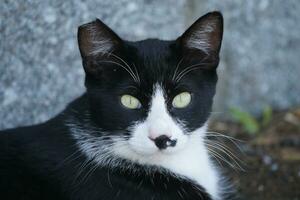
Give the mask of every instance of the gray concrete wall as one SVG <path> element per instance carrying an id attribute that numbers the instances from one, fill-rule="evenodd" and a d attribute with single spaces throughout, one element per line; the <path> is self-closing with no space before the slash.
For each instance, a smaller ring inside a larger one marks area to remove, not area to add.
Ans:
<path id="1" fill-rule="evenodd" d="M 219 85 L 219 94 L 216 99 L 215 110 L 224 114 L 229 107 L 238 106 L 254 113 L 259 113 L 262 107 L 267 104 L 271 105 L 277 109 L 283 109 L 300 104 L 300 85 L 298 81 L 300 74 L 299 60 L 300 44 L 300 30 L 298 26 L 300 19 L 300 5 L 297 0 L 284 1 L 258 0 L 249 1 L 233 0 L 212 0 L 208 1 L 200 0 L 150 0 L 131 1 L 127 0 L 114 1 L 106 0 L 62 1 L 58 0 L 28 1 L 5 1 L 1 3 L 0 10 L 0 129 L 36 123 L 46 120 L 62 110 L 66 104 L 84 91 L 83 82 L 84 75 L 77 46 L 76 34 L 78 25 L 92 20 L 97 17 L 103 20 L 125 39 L 136 40 L 152 37 L 167 39 L 177 38 L 193 20 L 211 10 L 222 10 L 225 20 L 225 32 L 222 53 L 222 61 L 219 71 L 221 79 Z"/>
<path id="2" fill-rule="evenodd" d="M 278 110 L 300 105 L 300 30 L 300 2 L 297 0 L 291 0 L 287 1 L 283 0 L 208 0 L 193 0 L 187 2 L 186 14 L 188 13 L 187 21 L 188 25 L 202 13 L 215 9 L 223 11 L 225 23 L 224 37 L 222 51 L 222 61 L 219 69 L 220 79 L 218 87 L 218 93 L 215 104 L 215 111 L 220 117 L 228 114 L 227 110 L 231 107 L 239 107 L 254 114 L 259 115 L 265 106 L 269 105 Z"/>

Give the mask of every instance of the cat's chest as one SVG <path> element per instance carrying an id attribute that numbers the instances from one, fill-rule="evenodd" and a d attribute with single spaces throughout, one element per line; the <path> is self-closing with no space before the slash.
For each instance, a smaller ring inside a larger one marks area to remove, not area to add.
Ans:
<path id="1" fill-rule="evenodd" d="M 155 199 L 159 200 L 163 199 L 164 200 L 195 200 L 200 199 L 207 200 L 211 199 L 201 186 L 197 186 L 192 182 L 184 179 L 180 179 L 172 175 L 158 172 L 149 174 L 137 172 L 136 173 L 125 171 L 118 169 L 113 171 L 105 169 L 101 169 L 93 174 L 93 175 L 78 192 L 76 195 L 77 197 L 83 195 L 85 199 L 95 199 L 112 200 L 110 199 L 119 200 L 151 200 Z"/>

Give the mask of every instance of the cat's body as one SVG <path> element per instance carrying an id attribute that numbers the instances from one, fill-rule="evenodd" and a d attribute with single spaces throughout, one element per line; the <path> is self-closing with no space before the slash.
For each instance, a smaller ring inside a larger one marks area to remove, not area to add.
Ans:
<path id="1" fill-rule="evenodd" d="M 115 199 L 130 200 L 155 199 L 170 200 L 183 199 L 187 200 L 198 199 L 223 199 L 220 175 L 210 158 L 205 143 L 206 123 L 209 117 L 217 79 L 216 70 L 222 35 L 222 16 L 218 12 L 208 14 L 197 21 L 176 41 L 147 40 L 138 42 L 124 42 L 99 20 L 79 27 L 79 44 L 86 76 L 87 92 L 68 106 L 61 114 L 45 123 L 34 126 L 8 130 L 0 132 L 0 199 L 92 199 L 106 200 Z"/>
<path id="2" fill-rule="evenodd" d="M 1 160 L 0 165 L 0 199 L 7 199 L 37 200 L 70 199 L 104 200 L 109 199 L 121 200 L 166 199 L 199 199 L 199 191 L 204 190 L 195 184 L 184 179 L 179 179 L 168 173 L 159 170 L 151 172 L 151 170 L 137 165 L 132 165 L 130 169 L 99 167 L 95 169 L 95 164 L 86 163 L 85 155 L 78 151 L 75 141 L 70 134 L 67 126 L 63 123 L 66 119 L 63 114 L 45 123 L 40 125 L 9 130 L 0 133 L 0 156 Z M 85 96 L 77 100 L 64 112 L 67 114 L 74 106 L 78 107 L 82 107 Z M 120 160 L 121 166 L 125 167 L 131 164 L 124 160 Z M 204 198 L 206 194 L 201 194 Z"/>

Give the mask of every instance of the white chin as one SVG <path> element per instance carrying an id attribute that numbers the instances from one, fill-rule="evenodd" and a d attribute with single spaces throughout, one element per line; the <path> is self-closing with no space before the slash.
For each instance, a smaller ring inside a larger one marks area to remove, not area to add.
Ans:
<path id="1" fill-rule="evenodd" d="M 144 149 L 139 147 L 133 146 L 129 144 L 128 146 L 131 151 L 132 149 L 132 153 L 135 153 L 141 156 L 151 156 L 159 153 L 159 150 L 156 148 L 152 148 Z"/>
<path id="2" fill-rule="evenodd" d="M 130 149 L 134 152 L 142 156 L 152 156 L 164 154 L 174 154 L 180 150 L 177 148 L 172 147 L 162 150 L 157 149 L 159 148 L 154 148 L 150 150 L 150 149 L 147 150 L 134 147 L 135 146 L 130 146 Z"/>

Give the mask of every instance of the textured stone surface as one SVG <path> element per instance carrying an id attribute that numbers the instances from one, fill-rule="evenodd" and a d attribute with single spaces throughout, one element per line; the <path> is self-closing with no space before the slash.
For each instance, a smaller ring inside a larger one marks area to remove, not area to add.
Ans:
<path id="1" fill-rule="evenodd" d="M 1 37 L 0 42 L 0 129 L 22 125 L 26 125 L 43 121 L 56 114 L 63 109 L 70 100 L 84 92 L 83 81 L 84 76 L 77 44 L 77 26 L 95 19 L 97 17 L 104 21 L 123 37 L 130 40 L 139 40 L 148 37 L 158 37 L 166 39 L 174 38 L 181 33 L 184 21 L 182 10 L 183 0 L 175 1 L 171 0 L 159 1 L 133 1 L 121 0 L 117 1 L 105 0 L 66 1 L 56 0 L 28 1 L 2 1 L 0 8 L 0 31 Z M 173 4 L 172 9 L 168 7 Z"/>
<path id="2" fill-rule="evenodd" d="M 137 1 L 121 0 L 117 1 L 105 0 L 62 1 L 58 0 L 28 1 L 1 1 L 0 10 L 0 129 L 40 122 L 53 116 L 63 109 L 68 102 L 83 92 L 83 73 L 76 38 L 77 26 L 90 21 L 97 17 L 104 21 L 123 37 L 130 40 L 137 40 L 149 37 L 157 37 L 165 39 L 172 39 L 178 36 L 196 18 L 211 10 L 221 10 L 225 18 L 225 28 L 224 43 L 222 53 L 222 63 L 219 69 L 221 80 L 219 86 L 219 95 L 216 99 L 215 110 L 225 114 L 228 107 L 237 106 L 255 113 L 259 113 L 262 107 L 267 104 L 280 109 L 286 108 L 290 106 L 300 104 L 300 86 L 299 82 L 300 72 L 299 62 L 300 42 L 300 30 L 298 26 L 300 19 L 300 5 L 297 0 L 284 1 L 258 0 L 249 1 L 231 0 L 212 0 L 208 1 L 200 0 L 166 0 L 162 1 L 154 0 L 143 0 Z"/>
<path id="3" fill-rule="evenodd" d="M 300 5 L 298 0 L 292 0 L 288 1 L 282 0 L 253 0 L 249 1 L 233 0 L 212 0 L 208 1 L 204 0 L 193 0 L 188 3 L 187 11 L 188 15 L 187 19 L 189 23 L 198 17 L 199 13 L 204 13 L 211 10 L 219 10 L 223 12 L 225 20 L 225 24 L 224 41 L 222 49 L 222 62 L 219 70 L 220 78 L 218 95 L 215 104 L 215 112 L 222 114 L 228 114 L 227 109 L 231 107 L 239 107 L 244 110 L 249 111 L 255 114 L 260 114 L 262 109 L 267 105 L 271 105 L 275 109 L 285 109 L 296 105 L 300 105 L 300 86 L 299 82 L 300 76 L 300 30 L 299 26 L 300 16 Z"/>

